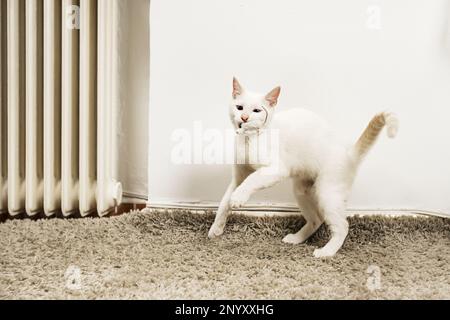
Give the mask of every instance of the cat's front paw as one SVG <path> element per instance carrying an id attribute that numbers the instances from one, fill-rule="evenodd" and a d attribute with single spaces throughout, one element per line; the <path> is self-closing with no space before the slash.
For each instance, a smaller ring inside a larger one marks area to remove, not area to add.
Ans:
<path id="1" fill-rule="evenodd" d="M 248 201 L 249 197 L 247 194 L 240 192 L 234 192 L 231 197 L 230 200 L 230 204 L 231 208 L 239 208 L 241 207 Z"/>
<path id="2" fill-rule="evenodd" d="M 224 231 L 224 226 L 222 226 L 216 223 L 214 223 L 211 227 L 208 233 L 208 238 L 213 239 L 218 237 L 222 235 Z"/>

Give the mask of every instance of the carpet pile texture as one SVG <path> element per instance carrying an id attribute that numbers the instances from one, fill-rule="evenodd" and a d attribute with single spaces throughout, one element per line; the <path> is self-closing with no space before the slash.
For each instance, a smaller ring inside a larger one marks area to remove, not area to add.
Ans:
<path id="1" fill-rule="evenodd" d="M 450 219 L 425 217 L 350 217 L 350 233 L 343 247 L 334 258 L 323 260 L 312 258 L 313 249 L 325 244 L 329 236 L 327 228 L 323 227 L 305 244 L 293 246 L 280 242 L 284 235 L 298 230 L 304 222 L 300 217 L 262 217 L 232 216 L 223 237 L 212 241 L 207 238 L 207 231 L 214 218 L 213 213 L 195 214 L 180 211 L 166 212 L 145 210 L 116 217 L 106 218 L 30 220 L 11 220 L 0 224 L 1 245 L 0 254 L 0 299 L 267 299 L 450 299 Z"/>

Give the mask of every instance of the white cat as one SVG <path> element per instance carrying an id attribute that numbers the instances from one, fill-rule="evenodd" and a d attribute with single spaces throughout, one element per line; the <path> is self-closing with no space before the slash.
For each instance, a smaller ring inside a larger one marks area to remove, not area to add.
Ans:
<path id="1" fill-rule="evenodd" d="M 270 187 L 287 178 L 292 178 L 295 196 L 306 223 L 297 233 L 288 235 L 282 240 L 287 243 L 296 244 L 304 242 L 325 222 L 331 231 L 331 238 L 325 246 L 314 251 L 314 257 L 331 257 L 340 249 L 348 233 L 348 225 L 345 212 L 347 199 L 359 164 L 376 140 L 383 127 L 387 125 L 387 135 L 392 138 L 396 135 L 398 128 L 398 119 L 391 113 L 380 113 L 373 118 L 355 145 L 346 145 L 340 142 L 324 120 L 315 114 L 304 109 L 292 109 L 274 114 L 280 91 L 280 87 L 275 88 L 266 95 L 246 91 L 234 77 L 232 99 L 229 109 L 231 120 L 236 129 L 236 150 L 249 150 L 259 142 L 267 131 L 277 131 L 278 143 L 277 152 L 270 153 L 270 157 L 264 161 L 253 163 L 234 164 L 232 172 L 232 179 L 218 209 L 214 223 L 211 227 L 208 236 L 212 238 L 222 235 L 231 208 L 238 208 L 245 204 L 252 194 L 259 190 Z"/>

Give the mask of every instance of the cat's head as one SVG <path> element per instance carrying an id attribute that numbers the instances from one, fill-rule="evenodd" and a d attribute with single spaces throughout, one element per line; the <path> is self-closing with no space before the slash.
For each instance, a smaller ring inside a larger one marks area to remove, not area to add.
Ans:
<path id="1" fill-rule="evenodd" d="M 236 78 L 233 78 L 233 84 L 232 99 L 230 105 L 230 118 L 238 133 L 244 133 L 247 131 L 253 131 L 265 128 L 270 123 L 275 107 L 277 104 L 281 89 L 279 86 L 275 88 L 266 94 L 262 94 L 246 91 L 241 85 Z"/>

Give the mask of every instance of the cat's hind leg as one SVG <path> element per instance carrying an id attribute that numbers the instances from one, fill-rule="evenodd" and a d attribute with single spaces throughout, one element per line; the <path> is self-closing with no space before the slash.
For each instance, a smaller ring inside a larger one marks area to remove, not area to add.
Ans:
<path id="1" fill-rule="evenodd" d="M 331 238 L 325 246 L 314 251 L 314 256 L 318 258 L 333 257 L 342 246 L 348 234 L 349 226 L 345 216 L 346 196 L 346 192 L 345 188 L 327 187 L 322 186 L 316 189 L 316 193 L 318 204 L 319 212 L 330 229 L 331 234 Z"/>
<path id="2" fill-rule="evenodd" d="M 304 242 L 317 231 L 320 226 L 322 225 L 323 221 L 319 214 L 317 206 L 315 201 L 313 197 L 309 193 L 308 187 L 305 187 L 304 182 L 300 180 L 294 182 L 294 194 L 298 204 L 300 211 L 306 222 L 305 224 L 297 233 L 289 234 L 283 238 L 283 242 L 291 244 L 299 244 Z"/>

